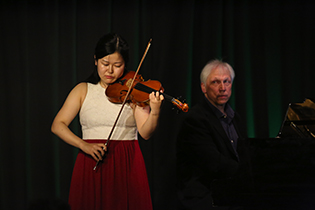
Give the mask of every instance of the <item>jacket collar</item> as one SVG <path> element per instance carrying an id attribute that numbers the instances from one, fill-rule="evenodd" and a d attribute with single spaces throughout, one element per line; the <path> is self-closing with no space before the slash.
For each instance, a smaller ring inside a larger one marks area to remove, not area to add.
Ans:
<path id="1" fill-rule="evenodd" d="M 213 105 L 212 105 L 206 97 L 205 96 L 201 104 L 202 106 L 208 114 L 206 114 L 211 116 L 206 116 L 211 118 L 214 119 L 210 121 L 214 122 L 213 124 L 214 128 L 216 129 L 223 139 L 229 149 L 229 150 L 236 156 L 234 157 L 238 159 L 236 154 L 228 137 L 224 129 L 221 124 L 219 118 L 225 115 L 220 111 Z M 226 104 L 226 108 L 228 108 L 228 107 L 232 110 L 233 114 L 231 117 L 233 116 L 232 122 L 238 134 L 239 134 L 237 127 L 234 123 L 234 119 L 235 113 L 232 109 L 229 104 Z M 208 107 L 210 106 L 211 108 Z M 227 113 L 230 114 L 232 113 Z"/>

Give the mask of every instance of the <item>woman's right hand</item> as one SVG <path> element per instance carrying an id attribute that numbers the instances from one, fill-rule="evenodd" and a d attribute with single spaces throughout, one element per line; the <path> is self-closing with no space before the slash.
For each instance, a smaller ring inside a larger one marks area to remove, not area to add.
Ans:
<path id="1" fill-rule="evenodd" d="M 84 142 L 80 148 L 81 150 L 87 154 L 92 156 L 96 161 L 102 161 L 104 154 L 105 156 L 105 151 L 107 151 L 107 147 L 102 143 L 92 143 Z"/>

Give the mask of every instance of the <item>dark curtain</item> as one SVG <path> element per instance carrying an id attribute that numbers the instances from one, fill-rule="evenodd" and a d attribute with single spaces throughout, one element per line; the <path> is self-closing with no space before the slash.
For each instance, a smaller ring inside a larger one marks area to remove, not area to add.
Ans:
<path id="1" fill-rule="evenodd" d="M 136 70 L 149 39 L 152 38 L 152 44 L 139 73 L 146 79 L 160 80 L 166 93 L 175 97 L 182 96 L 191 107 L 202 98 L 199 77 L 200 71 L 209 60 L 216 58 L 222 59 L 232 65 L 236 73 L 232 96 L 230 103 L 242 117 L 248 131 L 248 136 L 262 138 L 273 137 L 277 135 L 289 103 L 303 102 L 306 97 L 314 98 L 315 60 L 314 21 L 315 2 L 302 0 L 255 1 L 247 0 L 170 0 L 166 1 L 132 0 L 128 1 L 110 0 L 84 0 L 80 1 L 44 0 L 13 1 L 1 0 L 0 7 L 1 46 L 0 69 L 1 86 L 0 139 L 0 209 L 26 209 L 30 202 L 40 199 L 59 199 L 67 201 L 69 185 L 77 150 L 66 144 L 51 133 L 50 128 L 53 119 L 71 89 L 79 82 L 86 78 L 94 68 L 93 55 L 95 44 L 102 35 L 109 32 L 118 32 L 129 42 L 131 48 L 129 70 Z M 146 162 L 154 210 L 176 209 L 175 179 L 175 148 L 176 134 L 182 114 L 172 110 L 172 104 L 164 102 L 158 130 L 149 141 L 140 140 L 140 145 Z M 81 135 L 77 117 L 70 127 L 76 134 Z"/>

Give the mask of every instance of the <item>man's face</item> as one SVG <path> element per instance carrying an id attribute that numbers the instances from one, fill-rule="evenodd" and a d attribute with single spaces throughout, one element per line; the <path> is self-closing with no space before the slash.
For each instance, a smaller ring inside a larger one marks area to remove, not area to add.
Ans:
<path id="1" fill-rule="evenodd" d="M 230 98 L 232 91 L 232 81 L 229 70 L 224 67 L 218 66 L 217 68 L 213 69 L 211 73 L 209 75 L 206 81 L 206 84 L 201 83 L 201 87 L 203 92 L 208 100 L 215 106 L 220 109 L 220 107 L 223 108 Z"/>

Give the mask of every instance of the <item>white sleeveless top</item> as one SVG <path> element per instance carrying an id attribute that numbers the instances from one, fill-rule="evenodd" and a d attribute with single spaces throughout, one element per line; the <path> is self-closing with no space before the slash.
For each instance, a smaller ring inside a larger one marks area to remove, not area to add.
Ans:
<path id="1" fill-rule="evenodd" d="M 99 83 L 95 85 L 96 84 L 87 83 L 87 93 L 79 114 L 82 131 L 82 139 L 107 139 L 120 110 L 122 105 L 120 104 L 115 104 L 110 102 L 105 94 L 105 89 Z M 137 140 L 137 130 L 132 108 L 127 104 L 126 104 L 123 109 L 118 121 L 110 138 L 110 140 Z"/>

